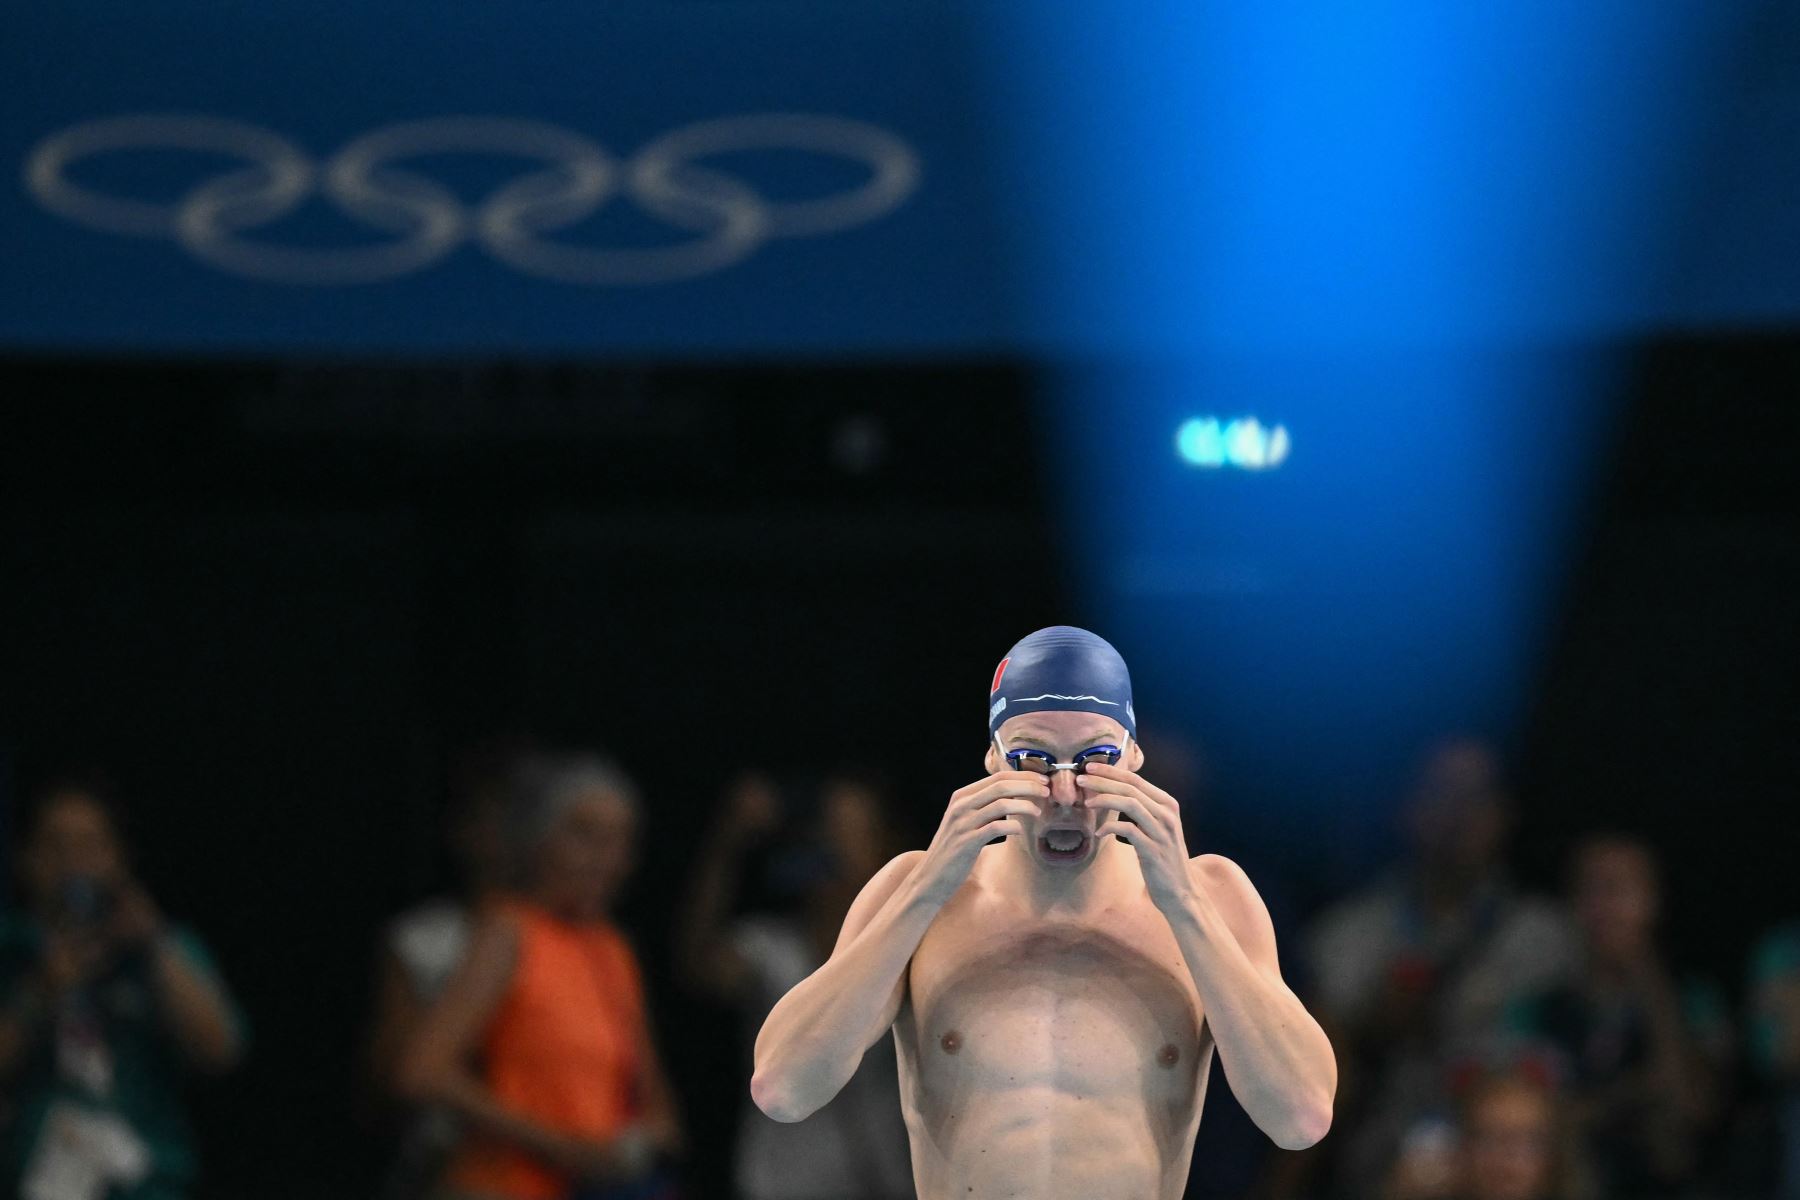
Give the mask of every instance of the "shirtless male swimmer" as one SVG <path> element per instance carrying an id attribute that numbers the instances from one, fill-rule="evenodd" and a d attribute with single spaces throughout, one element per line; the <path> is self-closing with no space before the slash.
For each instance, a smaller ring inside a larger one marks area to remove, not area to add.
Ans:
<path id="1" fill-rule="evenodd" d="M 1054 626 L 1026 636 L 998 665 L 990 692 L 988 776 L 954 793 L 929 849 L 901 854 L 872 878 L 851 907 L 829 960 L 781 999 L 758 1034 L 751 1090 L 758 1107 L 778 1121 L 800 1121 L 826 1104 L 849 1079 L 868 1048 L 892 1027 L 919 1200 L 1178 1200 L 1184 1189 L 1215 1045 L 1245 1112 L 1280 1146 L 1298 1150 L 1319 1141 L 1330 1125 L 1336 1082 L 1334 1053 L 1322 1030 L 1280 978 L 1272 922 L 1241 868 L 1218 855 L 1187 856 L 1177 800 L 1143 779 L 1127 667 L 1112 645 L 1085 630 Z"/>

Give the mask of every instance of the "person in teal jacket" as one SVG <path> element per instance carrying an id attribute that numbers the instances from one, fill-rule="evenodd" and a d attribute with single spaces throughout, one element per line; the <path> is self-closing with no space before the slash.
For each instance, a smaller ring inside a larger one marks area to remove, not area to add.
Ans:
<path id="1" fill-rule="evenodd" d="M 241 1058 L 245 1037 L 242 1019 L 204 946 L 191 931 L 167 921 L 131 870 L 115 812 L 104 788 L 91 781 L 67 781 L 42 791 L 26 824 L 21 861 L 24 907 L 0 915 L 0 1194 L 31 1200 L 183 1200 L 196 1174 L 195 1152 L 180 1096 L 189 1072 L 224 1073 Z"/>
<path id="2" fill-rule="evenodd" d="M 1776 1195 L 1782 1200 L 1800 1200 L 1800 919 L 1768 932 L 1753 951 L 1750 975 L 1750 1059 L 1770 1087 L 1774 1118 Z"/>

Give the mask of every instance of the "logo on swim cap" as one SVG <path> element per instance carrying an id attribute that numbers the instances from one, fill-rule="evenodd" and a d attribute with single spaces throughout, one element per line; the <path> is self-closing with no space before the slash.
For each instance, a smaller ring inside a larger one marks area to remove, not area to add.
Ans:
<path id="1" fill-rule="evenodd" d="M 990 689 L 990 696 L 998 691 L 1001 685 L 1002 679 L 1005 673 L 1007 666 L 1010 661 L 1010 657 L 1002 659 L 996 669 Z"/>
<path id="2" fill-rule="evenodd" d="M 1017 698 L 1020 703 L 1027 703 L 1047 700 L 1070 701 L 1091 701 L 1095 703 L 1116 707 L 1118 702 L 1103 699 L 1093 695 L 1071 695 L 1056 693 L 1046 693 L 1036 696 Z"/>
<path id="3" fill-rule="evenodd" d="M 990 708 L 989 720 L 991 725 L 1005 709 L 1007 705 L 1007 701 L 1005 697 L 1000 697 Z"/>

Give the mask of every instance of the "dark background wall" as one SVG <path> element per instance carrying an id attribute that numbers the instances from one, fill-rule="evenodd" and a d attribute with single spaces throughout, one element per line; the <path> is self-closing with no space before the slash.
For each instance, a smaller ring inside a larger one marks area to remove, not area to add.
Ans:
<path id="1" fill-rule="evenodd" d="M 344 375 L 328 367 L 74 366 L 50 362 L 11 366 L 8 391 L 42 400 L 7 424 L 2 740 L 16 751 L 15 787 L 61 761 L 99 760 L 128 790 L 145 876 L 168 910 L 197 924 L 217 950 L 255 1025 L 248 1069 L 203 1099 L 213 1189 L 226 1196 L 290 1177 L 295 1190 L 365 1186 L 381 1150 L 354 1122 L 357 1055 L 380 923 L 445 881 L 438 829 L 447 760 L 473 740 L 505 732 L 606 749 L 638 776 L 651 806 L 638 881 L 623 914 L 647 961 L 671 1058 L 700 1133 L 724 1137 L 744 1095 L 734 1019 L 683 998 L 668 977 L 669 913 L 715 795 L 745 765 L 797 781 L 841 761 L 878 767 L 891 777 L 908 841 L 928 837 L 947 792 L 979 774 L 986 675 L 1012 639 L 1065 615 L 1030 454 L 1005 452 L 1030 425 L 1021 373 L 995 367 L 638 372 L 477 368 Z"/>
<path id="2" fill-rule="evenodd" d="M 1570 836 L 1604 826 L 1646 833 L 1663 852 L 1670 893 L 1666 922 L 1683 960 L 1712 972 L 1733 989 L 1740 985 L 1748 943 L 1776 921 L 1800 914 L 1800 891 L 1793 879 L 1795 809 L 1800 797 L 1800 432 L 1800 344 L 1790 335 L 1667 338 L 1640 357 L 1617 443 L 1606 463 L 1583 552 L 1561 608 L 1555 647 L 1542 672 L 1519 756 L 1526 864 L 1539 880 L 1556 881 Z"/>

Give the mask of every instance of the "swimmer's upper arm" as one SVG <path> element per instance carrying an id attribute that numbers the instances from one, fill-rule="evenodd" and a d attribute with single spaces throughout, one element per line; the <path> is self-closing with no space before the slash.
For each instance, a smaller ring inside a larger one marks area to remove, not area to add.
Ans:
<path id="1" fill-rule="evenodd" d="M 1216 854 L 1204 854 L 1190 860 L 1190 871 L 1204 889 L 1223 918 L 1245 956 L 1266 975 L 1278 982 L 1282 981 L 1274 927 L 1264 902 L 1242 868 L 1232 860 Z"/>
<path id="2" fill-rule="evenodd" d="M 834 960 L 851 945 L 911 875 L 925 855 L 924 850 L 910 850 L 902 853 L 891 860 L 866 883 L 848 911 L 833 951 Z M 905 998 L 908 970 L 901 970 L 885 1003 L 879 1027 L 884 1031 L 892 1025 Z"/>

